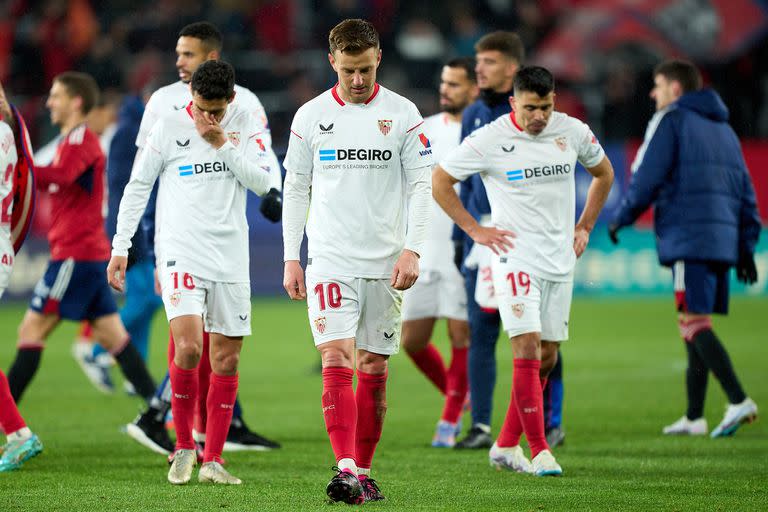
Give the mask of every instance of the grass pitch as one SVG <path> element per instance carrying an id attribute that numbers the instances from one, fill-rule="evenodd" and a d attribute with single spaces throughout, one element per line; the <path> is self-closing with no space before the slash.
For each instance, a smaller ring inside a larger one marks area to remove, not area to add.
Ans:
<path id="1" fill-rule="evenodd" d="M 766 420 L 744 427 L 731 439 L 661 437 L 660 429 L 684 413 L 684 349 L 678 337 L 670 299 L 603 300 L 576 298 L 571 317 L 571 339 L 564 347 L 566 445 L 554 451 L 565 472 L 564 477 L 543 479 L 491 470 L 485 451 L 462 452 L 428 447 L 442 405 L 437 393 L 402 353 L 392 359 L 388 396 L 389 410 L 382 440 L 374 464 L 374 475 L 388 499 L 364 507 L 397 510 L 750 510 L 768 510 L 768 429 Z M 324 494 L 333 459 L 323 424 L 320 403 L 321 382 L 303 305 L 279 299 L 254 301 L 254 336 L 247 340 L 241 364 L 240 393 L 248 423 L 256 430 L 282 442 L 285 448 L 269 453 L 224 453 L 230 470 L 245 481 L 241 487 L 214 487 L 193 483 L 175 488 L 166 482 L 167 465 L 163 457 L 145 450 L 119 431 L 119 426 L 131 420 L 142 404 L 120 392 L 107 397 L 90 386 L 69 353 L 76 326 L 64 323 L 49 340 L 39 373 L 21 402 L 21 412 L 45 444 L 45 451 L 17 472 L 0 474 L 0 511 L 309 510 L 328 510 Z M 768 310 L 768 297 L 733 299 L 731 316 L 716 321 L 716 330 L 726 345 L 747 391 L 768 416 L 768 345 L 761 321 Z M 13 358 L 17 326 L 25 307 L 6 303 L 0 304 L 0 365 L 7 370 Z M 502 423 L 510 389 L 511 353 L 508 343 L 501 341 L 498 348 L 499 377 L 495 395 L 494 434 Z M 167 324 L 159 313 L 153 331 L 151 370 L 158 380 L 164 371 Z M 712 377 L 705 412 L 711 429 L 721 420 L 726 398 Z M 444 325 L 438 324 L 439 347 L 447 348 Z"/>

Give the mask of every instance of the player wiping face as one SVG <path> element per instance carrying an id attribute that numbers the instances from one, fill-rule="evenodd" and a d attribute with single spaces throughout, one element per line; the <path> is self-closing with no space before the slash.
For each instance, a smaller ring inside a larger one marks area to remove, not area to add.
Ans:
<path id="1" fill-rule="evenodd" d="M 226 114 L 228 105 L 233 101 L 234 96 L 228 100 L 226 99 L 216 99 L 208 100 L 204 98 L 196 92 L 193 92 L 191 111 L 196 128 L 201 137 L 218 149 L 228 140 L 220 124 Z"/>

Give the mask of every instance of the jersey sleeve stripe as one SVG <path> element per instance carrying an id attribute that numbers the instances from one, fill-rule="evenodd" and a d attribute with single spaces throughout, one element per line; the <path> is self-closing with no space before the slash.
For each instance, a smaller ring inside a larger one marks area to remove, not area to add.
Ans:
<path id="1" fill-rule="evenodd" d="M 483 156 L 483 154 L 469 142 L 469 139 L 465 139 L 465 142 L 469 148 L 470 147 L 473 150 L 479 155 L 477 156 Z"/>
<path id="2" fill-rule="evenodd" d="M 297 133 L 293 130 L 291 128 L 290 132 L 299 138 L 299 139 L 303 140 L 303 137 Z"/>
<path id="3" fill-rule="evenodd" d="M 411 128 L 406 131 L 406 133 L 409 133 L 417 128 L 423 124 L 425 124 L 424 123 L 423 119 L 421 122 Z"/>

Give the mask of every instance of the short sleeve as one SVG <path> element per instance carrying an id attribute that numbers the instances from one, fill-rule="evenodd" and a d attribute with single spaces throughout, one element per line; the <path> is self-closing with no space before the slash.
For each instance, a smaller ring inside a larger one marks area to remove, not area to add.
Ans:
<path id="1" fill-rule="evenodd" d="M 294 117 L 290 131 L 288 149 L 284 160 L 283 165 L 288 172 L 292 172 L 300 174 L 311 174 L 313 167 L 313 157 L 309 137 L 308 125 L 304 119 L 304 112 L 301 108 Z"/>
<path id="2" fill-rule="evenodd" d="M 605 156 L 604 151 L 597 138 L 586 124 L 580 122 L 577 131 L 576 147 L 578 160 L 584 167 L 589 168 L 597 166 L 602 161 Z"/>
<path id="3" fill-rule="evenodd" d="M 449 153 L 440 163 L 440 166 L 450 175 L 459 181 L 463 181 L 472 175 L 477 174 L 486 169 L 484 154 L 477 148 L 480 146 L 479 142 L 483 134 L 489 129 L 487 125 L 474 132 L 470 137 L 465 138 L 463 142 Z"/>
<path id="4" fill-rule="evenodd" d="M 434 164 L 432 153 L 431 141 L 424 129 L 424 121 L 415 105 L 409 103 L 409 109 L 406 126 L 407 126 L 403 144 L 400 155 L 402 168 L 408 170 L 430 167 Z"/>

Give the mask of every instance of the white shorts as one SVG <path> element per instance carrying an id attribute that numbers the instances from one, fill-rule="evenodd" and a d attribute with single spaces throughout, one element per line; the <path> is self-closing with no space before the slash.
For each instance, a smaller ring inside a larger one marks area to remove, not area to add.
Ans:
<path id="1" fill-rule="evenodd" d="M 184 272 L 179 268 L 162 266 L 158 269 L 162 292 L 162 297 L 168 321 L 183 315 L 203 315 L 205 332 L 216 333 L 231 337 L 249 336 L 251 332 L 250 314 L 251 316 L 250 287 L 249 283 L 229 283 L 206 280 Z"/>
<path id="2" fill-rule="evenodd" d="M 450 269 L 454 272 L 425 271 L 421 273 L 414 286 L 404 292 L 403 297 L 403 321 L 427 318 L 447 318 L 468 321 L 466 294 L 463 277 L 456 269 Z"/>
<path id="3" fill-rule="evenodd" d="M 504 328 L 510 338 L 526 333 L 539 332 L 543 341 L 561 342 L 568 339 L 568 326 L 573 287 L 573 281 L 560 282 L 550 281 L 530 275 L 523 271 L 516 270 L 513 265 L 500 263 L 496 259 L 493 268 L 494 287 L 498 301 L 499 309 Z"/>
<path id="4" fill-rule="evenodd" d="M 389 278 L 383 279 L 351 278 L 333 278 L 327 275 L 315 274 L 310 271 L 306 275 L 308 313 L 310 325 L 316 346 L 329 341 L 348 338 L 355 338 L 356 349 L 363 349 L 376 354 L 389 355 L 397 353 L 400 345 L 402 292 L 391 287 Z"/>

